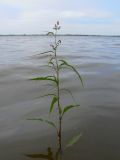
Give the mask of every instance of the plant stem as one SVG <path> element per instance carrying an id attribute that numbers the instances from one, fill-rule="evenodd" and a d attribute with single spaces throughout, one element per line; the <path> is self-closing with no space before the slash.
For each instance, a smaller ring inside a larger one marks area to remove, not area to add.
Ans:
<path id="1" fill-rule="evenodd" d="M 60 116 L 59 121 L 59 131 L 58 136 L 59 148 L 60 153 L 62 150 L 62 133 L 61 135 L 62 131 L 62 120 Z"/>
<path id="2" fill-rule="evenodd" d="M 62 147 L 62 119 L 61 115 L 60 100 L 60 82 L 59 71 L 59 67 L 57 57 L 57 47 L 56 46 L 57 44 L 56 39 L 57 31 L 56 29 L 55 36 L 55 55 L 56 67 L 56 71 L 58 83 L 57 88 L 58 101 L 58 105 L 59 119 L 59 124 L 58 135 L 57 133 L 58 137 L 58 142 L 59 150 L 61 153 Z"/>

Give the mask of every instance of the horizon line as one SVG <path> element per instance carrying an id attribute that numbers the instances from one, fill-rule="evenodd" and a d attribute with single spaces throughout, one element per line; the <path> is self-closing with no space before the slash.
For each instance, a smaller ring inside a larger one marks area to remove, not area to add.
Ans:
<path id="1" fill-rule="evenodd" d="M 59 34 L 56 36 L 103 36 L 116 37 L 120 37 L 120 35 L 111 35 L 97 34 Z M 0 36 L 49 36 L 51 35 L 41 34 L 0 34 Z"/>

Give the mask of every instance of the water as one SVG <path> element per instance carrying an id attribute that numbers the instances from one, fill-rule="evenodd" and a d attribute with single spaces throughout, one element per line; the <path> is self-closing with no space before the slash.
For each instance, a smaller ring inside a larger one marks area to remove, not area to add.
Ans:
<path id="1" fill-rule="evenodd" d="M 69 137 L 79 132 L 83 132 L 83 136 L 79 142 L 73 147 L 67 150 L 63 158 L 65 160 L 79 159 L 84 160 L 120 160 L 120 137 L 119 139 L 120 131 L 120 127 L 119 123 L 120 119 L 120 37 L 88 36 L 58 36 L 62 40 L 62 44 L 59 50 L 59 58 L 65 57 L 71 64 L 75 65 L 79 72 L 82 74 L 84 82 L 84 87 L 83 89 L 77 78 L 71 71 L 63 72 L 61 80 L 63 83 L 62 87 L 66 87 L 70 89 L 76 97 L 76 101 L 80 102 L 81 108 L 70 113 L 70 115 L 66 115 L 63 126 L 64 130 L 64 144 Z M 38 83 L 28 82 L 27 79 L 36 75 L 42 75 L 49 74 L 48 70 L 44 69 L 43 65 L 46 63 L 47 58 L 43 56 L 41 57 L 35 55 L 43 51 L 49 50 L 50 48 L 49 44 L 53 42 L 53 38 L 42 36 L 0 36 L 0 129 L 1 127 L 0 139 L 1 143 L 0 158 L 6 160 L 18 159 L 22 160 L 26 159 L 21 153 L 29 153 L 41 151 L 44 151 L 50 143 L 53 147 L 55 143 L 55 133 L 46 126 L 41 125 L 39 129 L 38 124 L 35 124 L 26 122 L 26 117 L 46 115 L 48 109 L 43 107 L 48 105 L 49 101 L 44 102 L 44 99 L 41 100 L 35 99 L 40 95 L 48 88 L 43 85 L 42 87 Z M 71 97 L 64 97 L 63 102 L 71 101 Z"/>
<path id="2" fill-rule="evenodd" d="M 76 57 L 76 59 L 74 58 L 74 61 L 78 60 L 79 61 L 85 64 L 98 63 L 116 64 L 119 63 L 120 53 L 119 55 L 120 47 L 120 37 L 116 37 L 90 36 L 68 36 L 62 37 L 64 36 L 58 38 L 62 39 L 62 46 L 60 50 L 62 55 L 67 55 L 71 57 L 72 59 L 72 57 Z M 5 65 L 23 63 L 27 63 L 26 60 L 30 56 L 36 53 L 38 53 L 50 48 L 49 46 L 49 42 L 53 43 L 52 42 L 53 39 L 49 37 L 50 38 L 43 36 L 0 36 L 0 66 Z"/>

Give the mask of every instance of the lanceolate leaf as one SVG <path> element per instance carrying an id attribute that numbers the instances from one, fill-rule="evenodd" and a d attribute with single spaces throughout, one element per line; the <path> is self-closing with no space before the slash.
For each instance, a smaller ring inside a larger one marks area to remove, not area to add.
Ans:
<path id="1" fill-rule="evenodd" d="M 26 119 L 28 120 L 39 121 L 44 122 L 54 127 L 55 128 L 56 128 L 56 124 L 55 126 L 54 122 L 47 120 L 45 120 L 41 118 L 29 118 L 31 119 Z"/>
<path id="2" fill-rule="evenodd" d="M 65 107 L 63 111 L 62 116 L 71 109 L 75 107 L 81 106 L 79 105 L 69 105 Z"/>
<path id="3" fill-rule="evenodd" d="M 55 57 L 53 56 L 52 56 L 49 61 L 48 63 L 53 61 L 54 59 L 55 61 Z"/>
<path id="4" fill-rule="evenodd" d="M 58 82 L 55 76 L 48 76 L 46 77 L 38 77 L 30 79 L 31 80 L 38 80 L 36 81 L 40 80 L 44 81 L 44 80 L 56 82 L 54 83 L 58 84 Z"/>
<path id="5" fill-rule="evenodd" d="M 78 142 L 78 141 L 82 135 L 82 133 L 81 133 L 78 135 L 74 136 L 71 138 L 66 146 L 66 148 L 73 146 L 74 144 Z"/>
<path id="6" fill-rule="evenodd" d="M 63 107 L 59 106 L 59 114 L 63 113 L 62 112 L 62 108 Z"/>
<path id="7" fill-rule="evenodd" d="M 50 110 L 50 112 L 51 114 L 54 108 L 55 103 L 59 100 L 58 99 L 57 96 L 54 96 L 51 103 Z"/>
<path id="8" fill-rule="evenodd" d="M 52 32 L 48 32 L 47 35 L 49 36 L 53 36 L 55 34 Z"/>
<path id="9" fill-rule="evenodd" d="M 54 127 L 55 129 L 56 127 L 56 125 L 51 121 L 47 120 L 43 121 L 50 125 Z"/>
<path id="10" fill-rule="evenodd" d="M 36 55 L 42 54 L 53 53 L 55 52 L 52 51 L 45 51 L 47 52 L 42 52 Z"/>
<path id="11" fill-rule="evenodd" d="M 63 91 L 68 92 L 71 96 L 74 102 L 76 103 L 76 101 L 72 93 L 69 89 L 64 88 L 59 90 Z"/>
<path id="12" fill-rule="evenodd" d="M 54 53 L 52 50 L 46 51 L 45 52 L 42 52 L 35 55 L 35 56 L 44 55 L 45 54 L 48 54 L 44 56 L 48 56 L 48 55 L 50 56 L 51 55 L 52 56 Z M 48 53 L 49 53 L 49 54 Z M 50 54 L 51 53 L 51 54 Z M 52 54 L 52 55 L 51 55 Z"/>
<path id="13" fill-rule="evenodd" d="M 54 61 L 52 61 L 56 59 L 55 58 L 53 55 L 48 62 L 48 66 L 49 65 L 51 64 L 54 68 L 55 66 Z"/>
<path id="14" fill-rule="evenodd" d="M 78 76 L 81 82 L 82 86 L 84 86 L 83 83 L 82 77 L 81 76 L 78 72 L 73 66 L 69 65 Z"/>
<path id="15" fill-rule="evenodd" d="M 41 118 L 30 118 L 26 120 L 30 120 L 41 121 L 45 121 Z"/>
<path id="16" fill-rule="evenodd" d="M 77 70 L 75 69 L 76 68 L 66 62 L 65 60 L 58 60 L 62 62 L 59 67 L 63 66 L 67 66 L 71 68 L 78 76 L 81 82 L 82 86 L 84 86 L 83 83 L 82 77 L 81 76 Z"/>
<path id="17" fill-rule="evenodd" d="M 50 64 L 53 66 L 54 66 L 54 63 L 52 62 L 47 63 Z"/>
<path id="18" fill-rule="evenodd" d="M 54 94 L 46 94 L 40 97 L 51 96 L 57 96 Z"/>

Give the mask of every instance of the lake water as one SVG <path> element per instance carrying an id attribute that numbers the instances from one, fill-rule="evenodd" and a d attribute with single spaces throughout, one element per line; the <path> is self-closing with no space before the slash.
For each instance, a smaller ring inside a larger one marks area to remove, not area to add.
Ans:
<path id="1" fill-rule="evenodd" d="M 60 36 L 57 38 L 63 40 L 58 52 L 59 58 L 63 58 L 63 57 L 76 67 L 83 77 L 84 83 L 84 89 L 81 85 L 75 74 L 69 70 L 61 73 L 61 87 L 69 88 L 72 91 L 76 101 L 80 104 L 80 108 L 71 111 L 70 114 L 66 114 L 63 126 L 63 143 L 64 147 L 68 139 L 73 135 L 81 132 L 84 134 L 79 141 L 72 147 L 65 151 L 63 156 L 63 160 L 120 160 L 120 37 L 98 36 Z M 48 126 L 37 122 L 28 122 L 26 119 L 30 117 L 47 117 L 49 103 L 49 99 L 40 99 L 36 98 L 48 92 L 48 86 L 43 83 L 39 83 L 28 81 L 29 78 L 40 75 L 44 76 L 50 73 L 44 66 L 47 61 L 47 57 L 38 55 L 39 53 L 50 49 L 50 45 L 53 41 L 53 37 L 41 36 L 0 36 L 0 159 L 5 160 L 25 160 L 29 159 L 24 154 L 44 152 L 49 145 L 55 149 L 56 139 L 55 131 Z M 64 105 L 68 102 L 73 103 L 70 96 L 67 97 L 64 92 L 62 95 L 62 101 Z M 55 120 L 55 115 L 52 116 Z"/>

